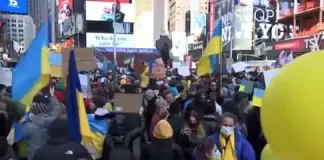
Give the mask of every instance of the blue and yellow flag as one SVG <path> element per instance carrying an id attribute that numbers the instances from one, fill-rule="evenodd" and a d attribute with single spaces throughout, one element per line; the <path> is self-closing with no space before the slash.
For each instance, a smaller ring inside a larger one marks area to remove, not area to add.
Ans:
<path id="1" fill-rule="evenodd" d="M 222 49 L 222 22 L 223 21 L 219 20 L 213 32 L 213 36 L 208 43 L 200 59 L 199 63 L 197 67 L 197 75 L 200 76 L 201 76 L 215 72 L 218 70 L 219 70 L 218 63 Z"/>
<path id="2" fill-rule="evenodd" d="M 262 103 L 262 100 L 264 96 L 264 92 L 266 91 L 263 90 L 258 88 L 254 88 L 253 98 L 252 101 L 252 105 L 254 106 L 261 107 Z"/>
<path id="3" fill-rule="evenodd" d="M 38 33 L 25 54 L 20 60 L 16 66 L 15 70 L 13 71 L 12 94 L 12 98 L 28 106 L 31 105 L 33 99 L 36 94 L 49 83 L 50 71 L 49 55 L 49 51 L 47 45 L 47 24 L 44 24 L 40 29 L 39 33 Z"/>
<path id="4" fill-rule="evenodd" d="M 130 63 L 134 62 L 135 58 L 135 55 L 131 55 L 131 56 L 126 57 L 123 62 L 125 64 L 132 64 Z"/>
<path id="5" fill-rule="evenodd" d="M 69 63 L 68 76 L 68 97 L 69 99 L 67 107 L 67 113 L 69 128 L 69 132 L 71 140 L 77 142 L 81 142 L 88 141 L 92 136 L 87 117 L 81 88 L 80 81 L 77 70 L 76 65 L 74 50 L 71 50 L 70 55 Z"/>

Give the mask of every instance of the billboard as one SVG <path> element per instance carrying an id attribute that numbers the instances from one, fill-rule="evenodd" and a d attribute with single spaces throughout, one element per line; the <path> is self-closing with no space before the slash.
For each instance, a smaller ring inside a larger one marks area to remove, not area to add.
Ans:
<path id="1" fill-rule="evenodd" d="M 60 30 L 60 34 L 62 34 L 63 30 L 63 23 L 66 19 L 67 20 L 72 17 L 73 13 L 73 0 L 58 0 L 58 23 L 60 27 L 59 32 Z"/>
<path id="2" fill-rule="evenodd" d="M 235 32 L 233 42 L 233 50 L 252 50 L 252 44 L 253 38 L 252 36 L 254 31 L 253 30 L 253 26 L 254 22 L 253 19 L 253 0 L 241 0 L 240 2 L 241 4 L 235 6 L 235 13 L 233 27 L 233 31 Z"/>
<path id="3" fill-rule="evenodd" d="M 231 49 L 236 50 L 251 50 L 252 44 L 252 37 L 253 29 L 252 31 L 253 23 L 253 0 L 248 0 L 240 1 L 240 4 L 234 5 L 232 0 L 222 0 L 214 2 L 214 28 L 215 26 L 215 22 L 221 19 L 222 21 L 222 38 L 223 52 L 229 52 Z"/>
<path id="4" fill-rule="evenodd" d="M 27 0 L 0 0 L 0 10 L 1 12 L 18 13 L 23 14 L 27 14 L 28 10 L 27 5 Z"/>
<path id="5" fill-rule="evenodd" d="M 114 47 L 114 34 L 108 33 L 86 33 L 86 47 Z M 116 47 L 121 48 L 135 48 L 135 44 L 133 43 L 135 42 L 134 37 L 132 34 L 116 34 Z"/>
<path id="6" fill-rule="evenodd" d="M 109 0 L 91 1 L 87 0 L 89 1 L 86 1 L 86 20 L 95 21 L 114 21 L 114 0 Z M 135 20 L 135 5 L 132 3 L 127 2 L 127 0 L 121 1 L 122 0 L 117 0 L 116 11 L 116 22 L 122 23 L 123 22 L 132 22 L 132 24 Z"/>

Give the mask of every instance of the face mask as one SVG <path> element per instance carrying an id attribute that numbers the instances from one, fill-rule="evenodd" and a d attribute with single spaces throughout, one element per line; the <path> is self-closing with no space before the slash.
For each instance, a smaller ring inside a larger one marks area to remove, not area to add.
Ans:
<path id="1" fill-rule="evenodd" d="M 227 137 L 231 135 L 234 131 L 234 127 L 232 127 L 222 126 L 221 129 L 221 134 L 222 134 Z"/>
<path id="2" fill-rule="evenodd" d="M 220 160 L 221 158 L 221 154 L 218 149 L 217 151 L 215 151 L 211 157 L 211 159 L 209 160 Z"/>

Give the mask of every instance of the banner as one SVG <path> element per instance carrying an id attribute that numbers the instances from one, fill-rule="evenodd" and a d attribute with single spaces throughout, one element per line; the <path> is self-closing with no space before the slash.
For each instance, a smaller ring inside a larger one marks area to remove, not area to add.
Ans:
<path id="1" fill-rule="evenodd" d="M 233 18 L 232 11 L 233 9 L 232 0 L 222 0 L 218 1 L 215 1 L 214 8 L 215 6 L 214 13 L 215 11 L 214 24 L 214 30 L 217 21 L 220 20 L 222 20 L 222 38 L 223 52 L 229 52 L 231 48 L 231 44 L 230 43 L 233 36 L 232 32 L 233 30 Z"/>
<path id="2" fill-rule="evenodd" d="M 68 18 L 69 19 L 64 20 L 62 24 L 61 23 L 62 27 L 59 29 L 63 29 L 60 31 L 61 35 L 62 38 L 66 38 L 76 34 L 76 25 L 75 16 L 72 16 Z"/>
<path id="3" fill-rule="evenodd" d="M 114 47 L 114 34 L 106 33 L 86 33 L 86 47 Z M 135 46 L 134 41 L 135 43 L 134 36 L 130 34 L 116 34 L 116 47 L 121 48 L 134 48 Z"/>
<path id="4" fill-rule="evenodd" d="M 158 80 L 162 80 L 166 78 L 166 71 L 165 66 L 163 62 L 162 58 L 157 58 L 159 59 L 156 59 L 154 64 L 153 65 L 152 72 L 151 76 L 153 77 L 151 78 L 154 78 Z"/>
<path id="5" fill-rule="evenodd" d="M 0 0 L 0 12 L 10 12 L 11 14 L 14 13 L 27 14 L 28 11 L 27 0 Z"/>
<path id="6" fill-rule="evenodd" d="M 113 22 L 115 17 L 114 16 L 114 2 L 100 1 L 86 1 L 86 20 L 95 21 L 109 21 Z M 135 5 L 131 3 L 122 3 L 118 2 L 116 8 L 116 22 L 121 23 L 126 22 L 130 22 L 134 23 L 135 21 Z"/>
<path id="7" fill-rule="evenodd" d="M 253 18 L 253 0 L 241 0 L 239 5 L 236 5 L 235 8 L 234 27 L 233 29 L 234 33 L 233 46 L 233 50 L 252 50 L 252 44 L 253 36 L 252 38 L 253 28 L 253 23 L 254 25 Z"/>
<path id="8" fill-rule="evenodd" d="M 58 0 L 58 23 L 61 24 L 66 20 L 70 18 L 71 16 L 72 18 L 73 10 L 73 0 Z"/>

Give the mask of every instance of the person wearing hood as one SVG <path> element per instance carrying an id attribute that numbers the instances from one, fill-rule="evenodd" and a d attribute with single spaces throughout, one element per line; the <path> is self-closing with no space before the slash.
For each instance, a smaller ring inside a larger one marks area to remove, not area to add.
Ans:
<path id="1" fill-rule="evenodd" d="M 130 143 L 129 138 L 131 133 L 131 129 L 129 124 L 126 120 L 125 116 L 121 114 L 117 114 L 110 124 L 109 130 L 104 141 L 104 145 L 102 155 L 102 159 L 107 160 L 113 160 L 118 159 L 125 160 L 129 160 L 133 159 L 133 156 L 129 147 Z"/>
<path id="2" fill-rule="evenodd" d="M 143 146 L 141 150 L 140 160 L 184 160 L 184 158 L 180 147 L 174 143 L 172 138 L 173 134 L 173 131 L 169 123 L 165 120 L 160 120 L 156 125 L 153 132 L 153 136 L 152 143 L 144 145 Z"/>
<path id="3" fill-rule="evenodd" d="M 81 144 L 77 142 L 73 142 L 69 140 L 69 138 L 68 123 L 66 119 L 64 119 L 58 118 L 60 119 L 55 119 L 51 125 L 49 126 L 47 131 L 49 136 L 48 140 L 44 142 L 46 143 L 46 144 L 37 150 L 31 160 L 48 160 L 71 159 L 77 160 L 82 159 L 87 160 L 91 160 L 93 159 L 85 147 Z"/>
<path id="4" fill-rule="evenodd" d="M 225 113 L 222 115 L 221 122 L 221 127 L 217 132 L 210 136 L 208 138 L 212 140 L 216 145 L 217 149 L 221 154 L 222 160 L 255 160 L 255 153 L 251 145 L 240 133 L 236 128 L 237 122 L 236 116 L 230 113 Z"/>
<path id="5" fill-rule="evenodd" d="M 0 136 L 0 160 L 18 160 L 18 159 L 15 154 L 11 146 L 9 145 L 7 140 L 6 137 Z"/>
<path id="6" fill-rule="evenodd" d="M 47 130 L 50 125 L 53 121 L 55 119 L 59 116 L 60 112 L 60 107 L 59 105 L 50 103 L 50 99 L 48 96 L 38 95 L 34 97 L 34 100 L 32 104 L 29 116 L 27 122 L 21 124 L 22 133 L 25 140 L 26 140 L 27 146 L 27 156 L 28 160 L 31 160 L 36 150 L 45 144 L 48 139 L 48 134 Z"/>

